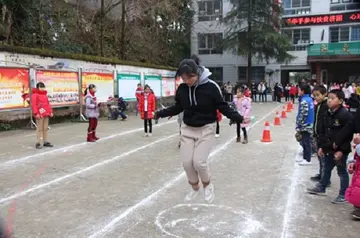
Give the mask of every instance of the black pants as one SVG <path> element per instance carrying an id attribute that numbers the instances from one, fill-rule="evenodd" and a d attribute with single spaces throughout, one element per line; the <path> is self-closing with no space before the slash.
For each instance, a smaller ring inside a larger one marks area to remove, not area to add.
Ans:
<path id="1" fill-rule="evenodd" d="M 257 93 L 256 92 L 252 92 L 252 100 L 255 102 L 258 100 L 256 99 L 257 97 Z M 260 96 L 259 95 L 259 97 L 260 97 Z"/>
<path id="2" fill-rule="evenodd" d="M 239 123 L 237 123 L 237 137 L 240 137 L 240 128 L 243 132 L 244 136 L 244 138 L 247 138 L 247 132 L 245 127 L 243 128 L 241 128 L 241 124 Z"/>
<path id="3" fill-rule="evenodd" d="M 286 102 L 289 101 L 289 94 L 286 93 L 285 96 L 285 100 Z"/>
<path id="4" fill-rule="evenodd" d="M 219 121 L 216 121 L 216 134 L 220 134 L 220 132 Z"/>
<path id="5" fill-rule="evenodd" d="M 148 133 L 148 125 L 149 127 L 149 133 L 152 133 L 152 120 L 150 119 L 146 119 L 148 120 L 144 120 L 144 132 L 147 133 Z"/>
<path id="6" fill-rule="evenodd" d="M 290 95 L 292 103 L 294 104 L 295 102 L 295 95 Z"/>
<path id="7" fill-rule="evenodd" d="M 226 96 L 227 97 L 226 100 L 228 102 L 232 102 L 233 98 L 233 94 L 231 93 L 227 93 Z"/>

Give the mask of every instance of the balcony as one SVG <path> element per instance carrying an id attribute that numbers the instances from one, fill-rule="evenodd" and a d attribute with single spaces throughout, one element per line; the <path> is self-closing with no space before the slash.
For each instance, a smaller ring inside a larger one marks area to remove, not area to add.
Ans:
<path id="1" fill-rule="evenodd" d="M 360 60 L 360 42 L 345 42 L 341 43 L 327 43 L 310 45 L 307 50 L 308 58 L 308 62 L 321 61 L 343 61 Z"/>

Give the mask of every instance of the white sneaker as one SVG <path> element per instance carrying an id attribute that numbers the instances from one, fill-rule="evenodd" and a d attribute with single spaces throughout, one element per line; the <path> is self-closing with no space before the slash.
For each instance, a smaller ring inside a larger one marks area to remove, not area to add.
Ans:
<path id="1" fill-rule="evenodd" d="M 221 135 L 217 134 L 216 133 L 215 138 L 217 138 Z"/>
<path id="2" fill-rule="evenodd" d="M 304 159 L 302 157 L 298 156 L 297 156 L 295 161 L 298 162 L 302 162 Z"/>
<path id="3" fill-rule="evenodd" d="M 152 135 L 152 133 L 149 133 L 148 136 L 151 137 Z"/>
<path id="4" fill-rule="evenodd" d="M 209 202 L 207 203 L 212 203 L 214 199 L 215 196 L 214 191 L 214 186 L 211 182 L 205 189 L 204 187 L 204 195 L 205 201 Z"/>
<path id="5" fill-rule="evenodd" d="M 149 135 L 150 134 L 146 133 L 145 132 L 144 137 L 148 137 Z"/>
<path id="6" fill-rule="evenodd" d="M 299 165 L 303 166 L 310 165 L 311 165 L 311 161 L 309 162 L 305 160 L 301 160 L 303 161 L 299 162 Z"/>
<path id="7" fill-rule="evenodd" d="M 193 190 L 195 189 L 191 188 L 191 191 L 186 195 L 185 200 L 186 201 L 188 202 L 194 199 L 198 196 L 200 192 L 200 188 L 197 190 Z"/>

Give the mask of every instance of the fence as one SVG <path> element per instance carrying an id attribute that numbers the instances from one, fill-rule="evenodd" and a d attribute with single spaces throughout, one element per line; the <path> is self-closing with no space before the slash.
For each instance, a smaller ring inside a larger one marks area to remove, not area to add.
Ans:
<path id="1" fill-rule="evenodd" d="M 161 75 L 139 72 L 123 72 L 115 70 L 112 72 L 82 72 L 82 68 L 71 70 L 58 70 L 38 69 L 30 67 L 0 67 L 0 113 L 5 111 L 24 110 L 30 110 L 30 124 L 34 126 L 30 104 L 31 104 L 31 89 L 35 87 L 38 82 L 42 82 L 45 84 L 50 104 L 55 108 L 59 107 L 80 106 L 80 121 L 86 120 L 82 113 L 83 107 L 83 93 L 90 83 L 97 85 L 97 98 L 99 102 L 106 102 L 110 96 L 118 95 L 128 101 L 135 100 L 135 92 L 138 83 L 147 84 L 153 89 L 154 93 L 157 97 L 165 97 L 174 96 L 177 88 L 181 81 L 180 77 L 176 79 L 170 75 Z"/>

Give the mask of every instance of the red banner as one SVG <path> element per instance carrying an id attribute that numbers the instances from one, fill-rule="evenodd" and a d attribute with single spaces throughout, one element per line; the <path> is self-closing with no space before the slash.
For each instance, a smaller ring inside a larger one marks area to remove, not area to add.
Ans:
<path id="1" fill-rule="evenodd" d="M 14 68 L 0 68 L 0 110 L 4 109 L 8 109 L 23 108 L 29 107 L 29 94 L 30 90 L 29 79 L 29 73 L 28 69 Z"/>
<path id="2" fill-rule="evenodd" d="M 36 71 L 36 77 L 37 83 L 42 82 L 44 83 L 47 91 L 50 104 L 53 106 L 74 105 L 79 103 L 79 92 L 78 73 L 74 72 L 69 72 L 47 71 Z"/>

